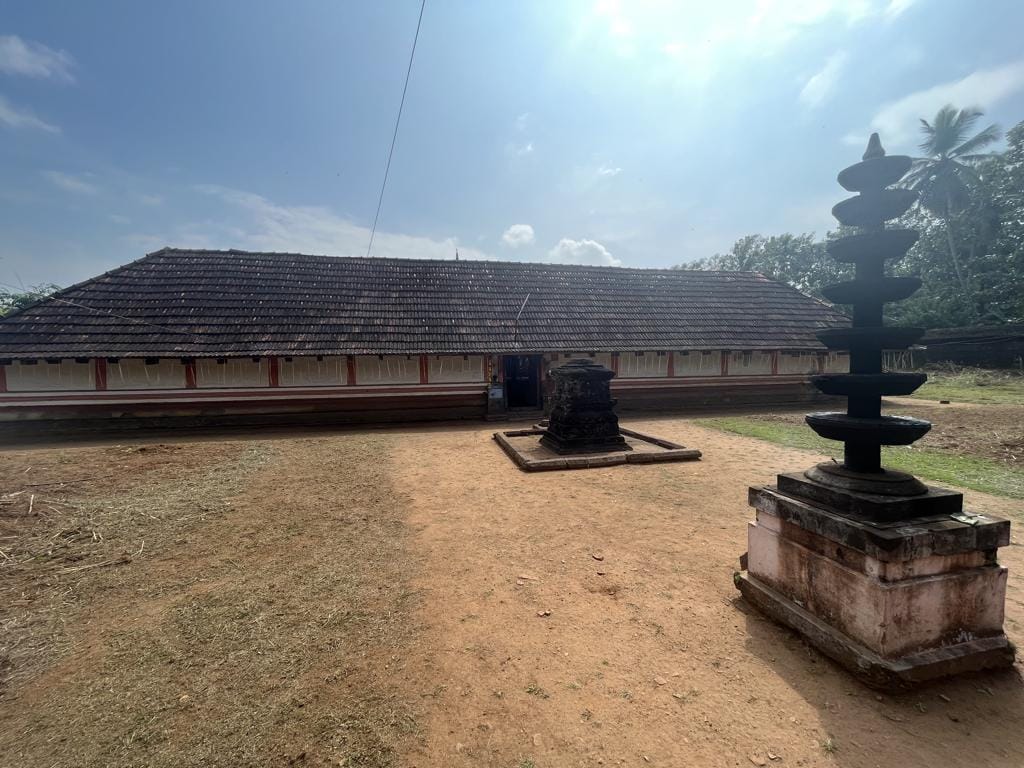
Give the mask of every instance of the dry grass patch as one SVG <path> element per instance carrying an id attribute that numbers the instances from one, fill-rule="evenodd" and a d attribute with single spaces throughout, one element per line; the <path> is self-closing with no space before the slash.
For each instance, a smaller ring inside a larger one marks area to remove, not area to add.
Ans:
<path id="1" fill-rule="evenodd" d="M 274 764 L 389 766 L 395 763 L 396 746 L 416 733 L 415 711 L 388 679 L 402 666 L 401 650 L 414 633 L 408 618 L 415 598 L 406 585 L 415 561 L 405 551 L 404 505 L 390 485 L 390 439 L 386 434 L 269 442 L 193 442 L 153 449 L 79 448 L 73 470 L 113 457 L 124 462 L 114 488 L 66 485 L 49 516 L 23 520 L 4 548 L 10 559 L 4 597 L 25 593 L 24 605 L 9 599 L 1 610 L 7 633 L 8 682 L 0 699 L 0 754 L 16 755 L 22 764 L 58 765 L 247 766 Z M 1 468 L 9 480 L 30 463 L 46 462 L 64 471 L 63 451 L 27 451 Z M 165 454 L 171 458 L 155 467 L 149 459 Z"/>

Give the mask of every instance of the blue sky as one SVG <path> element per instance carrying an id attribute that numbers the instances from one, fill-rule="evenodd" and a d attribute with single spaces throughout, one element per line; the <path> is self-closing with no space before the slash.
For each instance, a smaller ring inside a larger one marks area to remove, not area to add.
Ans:
<path id="1" fill-rule="evenodd" d="M 662 267 L 727 250 L 742 234 L 828 231 L 831 205 L 843 197 L 834 174 L 859 158 L 869 131 L 878 129 L 889 152 L 915 152 L 918 117 L 930 117 L 944 103 L 979 106 L 1006 129 L 1024 117 L 1024 6 L 1018 1 L 846 0 L 671 2 L 521 2 L 428 0 L 374 252 L 379 256 L 488 258 Z M 0 2 L 0 283 L 68 285 L 167 245 L 363 255 L 366 247 L 419 7 L 419 0 L 333 1 L 21 2 Z"/>

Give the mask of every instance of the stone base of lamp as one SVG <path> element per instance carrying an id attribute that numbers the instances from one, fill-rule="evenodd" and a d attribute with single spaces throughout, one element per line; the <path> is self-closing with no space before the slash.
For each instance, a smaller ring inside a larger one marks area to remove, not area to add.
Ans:
<path id="1" fill-rule="evenodd" d="M 949 511 L 948 491 L 929 489 L 938 499 L 931 514 L 926 496 L 918 500 L 917 517 L 886 523 L 849 515 L 817 499 L 793 496 L 774 487 L 750 488 L 749 499 L 757 514 L 748 531 L 748 551 L 736 583 L 745 599 L 768 616 L 802 634 L 809 643 L 875 688 L 897 688 L 964 672 L 1013 666 L 1014 650 L 1003 631 L 1007 571 L 996 562 L 997 549 L 1009 544 L 1009 520 Z"/>

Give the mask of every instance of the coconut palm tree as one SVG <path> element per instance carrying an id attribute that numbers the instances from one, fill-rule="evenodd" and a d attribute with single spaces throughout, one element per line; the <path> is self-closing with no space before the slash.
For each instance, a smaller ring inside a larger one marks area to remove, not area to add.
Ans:
<path id="1" fill-rule="evenodd" d="M 924 138 L 918 147 L 928 156 L 916 159 L 904 182 L 907 186 L 918 191 L 920 206 L 944 221 L 950 255 L 959 282 L 965 296 L 969 296 L 969 288 L 959 261 L 954 216 L 970 204 L 972 187 L 979 179 L 975 166 L 990 156 L 978 152 L 1000 139 L 1000 129 L 995 125 L 990 125 L 969 138 L 974 126 L 983 114 L 982 110 L 971 108 L 958 110 L 950 104 L 940 109 L 931 122 L 921 119 L 921 128 Z"/>

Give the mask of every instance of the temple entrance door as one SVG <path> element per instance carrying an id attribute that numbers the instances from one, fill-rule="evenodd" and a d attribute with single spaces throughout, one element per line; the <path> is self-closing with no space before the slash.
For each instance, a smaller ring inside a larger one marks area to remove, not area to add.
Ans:
<path id="1" fill-rule="evenodd" d="M 510 355 L 504 357 L 504 375 L 508 408 L 541 408 L 541 383 L 540 379 L 541 361 L 541 355 Z"/>

